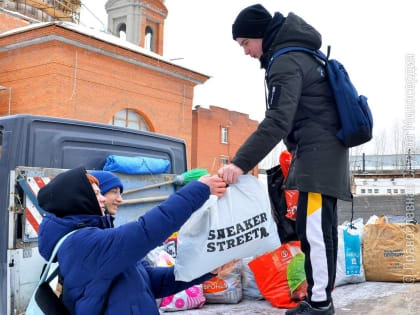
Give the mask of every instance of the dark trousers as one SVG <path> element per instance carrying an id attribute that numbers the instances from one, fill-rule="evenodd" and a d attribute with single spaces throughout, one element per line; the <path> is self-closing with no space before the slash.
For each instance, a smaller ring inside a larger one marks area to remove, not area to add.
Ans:
<path id="1" fill-rule="evenodd" d="M 307 294 L 308 302 L 316 307 L 328 306 L 331 301 L 331 293 L 334 285 L 336 273 L 337 251 L 338 240 L 337 235 L 337 198 L 310 192 L 299 192 L 298 205 L 296 223 L 298 236 L 301 243 L 301 248 L 305 255 L 305 271 L 308 284 L 308 289 Z"/>

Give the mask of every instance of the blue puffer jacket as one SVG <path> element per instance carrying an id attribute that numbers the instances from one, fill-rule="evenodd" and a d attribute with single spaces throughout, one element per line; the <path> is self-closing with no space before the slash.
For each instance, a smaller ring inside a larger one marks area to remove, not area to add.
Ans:
<path id="1" fill-rule="evenodd" d="M 102 216 L 94 213 L 100 210 L 90 184 L 85 175 L 85 170 L 82 168 L 69 171 L 73 173 L 68 176 L 64 173 L 58 176 L 40 191 L 38 198 L 40 205 L 50 212 L 44 218 L 40 227 L 39 240 L 39 252 L 48 261 L 55 245 L 61 237 L 76 229 L 80 229 L 68 237 L 59 249 L 58 258 L 61 273 L 64 278 L 64 293 L 63 301 L 72 314 L 100 314 L 105 303 L 105 314 L 159 314 L 155 298 L 167 296 L 209 279 L 215 275 L 207 274 L 189 283 L 175 281 L 173 268 L 151 268 L 142 258 L 179 228 L 209 197 L 209 187 L 201 182 L 193 181 L 160 205 L 154 208 L 134 222 L 128 223 L 116 228 L 109 228 L 109 222 Z M 56 202 L 66 194 L 71 194 L 74 186 L 80 192 L 80 185 L 86 188 L 86 195 L 79 199 L 76 195 L 71 201 L 75 211 L 71 211 L 68 205 L 61 205 Z M 80 213 L 92 201 L 92 214 L 72 214 L 68 212 Z M 83 204 L 74 204 L 74 199 L 83 201 Z"/>

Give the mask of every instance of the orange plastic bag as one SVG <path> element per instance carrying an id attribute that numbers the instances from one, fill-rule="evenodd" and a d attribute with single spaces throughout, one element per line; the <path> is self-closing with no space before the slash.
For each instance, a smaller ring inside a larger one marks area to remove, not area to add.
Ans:
<path id="1" fill-rule="evenodd" d="M 307 284 L 304 268 L 304 263 L 305 257 L 301 250 L 299 241 L 284 244 L 276 250 L 267 253 L 255 259 L 248 264 L 254 274 L 256 282 L 264 298 L 271 303 L 274 307 L 285 308 L 293 308 L 306 296 Z"/>
<path id="2" fill-rule="evenodd" d="M 298 201 L 299 192 L 296 190 L 284 190 L 287 208 L 287 212 L 286 217 L 293 220 L 296 220 L 296 213 Z M 288 151 L 286 150 L 281 153 L 279 160 L 282 172 L 283 172 L 284 177 L 284 181 L 285 181 L 288 175 L 289 170 L 292 158 L 292 154 Z"/>
<path id="3" fill-rule="evenodd" d="M 208 280 L 203 283 L 203 291 L 206 298 L 206 302 L 209 303 L 235 304 L 240 302 L 242 298 L 242 292 L 241 271 L 242 267 L 239 261 L 230 272 L 224 273 L 212 278 Z"/>

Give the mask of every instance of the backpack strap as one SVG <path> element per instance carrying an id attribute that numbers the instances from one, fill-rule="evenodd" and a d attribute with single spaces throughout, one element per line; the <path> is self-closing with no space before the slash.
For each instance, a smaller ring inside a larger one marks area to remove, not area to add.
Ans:
<path id="1" fill-rule="evenodd" d="M 56 267 L 51 275 L 47 278 L 49 271 L 50 268 L 57 254 L 60 247 L 67 237 L 77 231 L 78 230 L 75 230 L 70 232 L 65 235 L 59 240 L 55 246 L 47 265 L 43 273 L 38 286 L 45 282 L 49 282 L 58 274 L 59 266 Z"/>
<path id="2" fill-rule="evenodd" d="M 268 109 L 267 89 L 268 81 L 268 76 L 271 66 L 275 59 L 281 55 L 291 51 L 300 51 L 305 52 L 314 56 L 324 61 L 326 67 L 328 65 L 328 61 L 330 54 L 331 48 L 332 47 L 328 46 L 327 51 L 327 56 L 319 50 L 315 51 L 304 47 L 293 46 L 291 47 L 286 47 L 279 50 L 274 53 L 270 59 L 267 66 L 265 78 L 266 107 Z M 314 121 L 321 125 L 322 127 L 334 135 L 336 135 L 338 131 L 335 127 L 331 126 L 320 118 L 311 110 L 300 104 L 300 107 L 304 114 Z"/>
<path id="3" fill-rule="evenodd" d="M 326 55 L 319 50 L 315 51 L 307 48 L 301 47 L 293 46 L 291 47 L 286 47 L 276 51 L 270 59 L 267 66 L 266 73 L 266 79 L 268 78 L 268 74 L 272 64 L 277 57 L 288 52 L 293 51 L 300 51 L 308 53 L 317 57 L 325 62 L 327 62 L 329 58 L 330 52 L 330 47 L 329 45 L 327 51 L 327 55 Z"/>

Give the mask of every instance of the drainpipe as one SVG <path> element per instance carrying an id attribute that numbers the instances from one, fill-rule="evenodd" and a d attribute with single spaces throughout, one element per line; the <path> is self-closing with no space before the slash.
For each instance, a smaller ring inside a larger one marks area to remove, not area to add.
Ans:
<path id="1" fill-rule="evenodd" d="M 9 90 L 9 97 L 8 112 L 8 116 L 10 116 L 11 106 L 11 98 L 12 88 L 5 87 L 0 85 L 0 90 Z"/>

